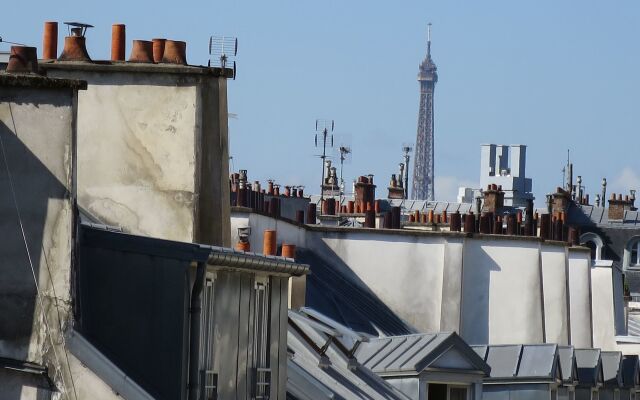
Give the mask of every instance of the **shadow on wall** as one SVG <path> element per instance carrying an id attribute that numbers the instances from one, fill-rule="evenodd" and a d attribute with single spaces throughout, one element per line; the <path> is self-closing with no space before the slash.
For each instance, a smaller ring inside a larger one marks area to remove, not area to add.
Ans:
<path id="1" fill-rule="evenodd" d="M 313 250 L 299 248 L 297 252 L 296 261 L 310 265 L 311 273 L 307 278 L 306 305 L 351 328 L 356 331 L 371 334 L 376 336 L 381 332 L 386 335 L 401 335 L 415 333 L 416 330 L 400 318 L 381 300 L 371 291 L 368 287 L 335 252 L 320 240 L 316 244 L 322 248 Z"/>
<path id="2" fill-rule="evenodd" d="M 0 121 L 0 137 L 4 146 L 4 155 L 0 151 L 0 310 L 0 356 L 22 360 L 27 358 L 28 345 L 34 324 L 37 293 L 33 275 L 39 277 L 39 265 L 47 260 L 40 260 L 44 250 L 43 241 L 50 199 L 66 199 L 70 195 L 65 187 L 20 140 L 7 125 Z M 7 169 L 10 173 L 20 214 L 16 208 Z"/>
<path id="3" fill-rule="evenodd" d="M 460 335 L 464 340 L 470 344 L 489 344 L 489 300 L 492 271 L 502 271 L 497 261 L 481 246 L 472 254 L 472 261 L 469 261 L 470 256 L 466 244 L 463 257 L 462 278 L 461 309 L 460 328 Z"/>

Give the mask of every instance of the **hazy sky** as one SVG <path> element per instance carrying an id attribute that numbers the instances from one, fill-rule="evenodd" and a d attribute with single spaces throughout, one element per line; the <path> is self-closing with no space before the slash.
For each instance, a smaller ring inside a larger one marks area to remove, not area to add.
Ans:
<path id="1" fill-rule="evenodd" d="M 458 185 L 478 186 L 480 143 L 528 144 L 527 176 L 532 177 L 538 203 L 562 181 L 561 169 L 571 148 L 575 175 L 582 175 L 588 193 L 598 193 L 602 176 L 609 178 L 609 193 L 640 187 L 639 137 L 640 47 L 640 4 L 636 1 L 404 1 L 172 1 L 85 1 L 13 2 L 2 10 L 0 37 L 41 47 L 43 20 L 77 20 L 97 26 L 87 34 L 89 51 L 94 60 L 109 57 L 111 23 L 127 23 L 128 56 L 130 40 L 163 37 L 188 41 L 188 61 L 193 64 L 206 64 L 208 37 L 214 33 L 239 37 L 238 78 L 229 83 L 229 111 L 238 116 L 230 121 L 231 153 L 235 169 L 249 169 L 250 180 L 273 178 L 282 184 L 306 184 L 306 192 L 317 192 L 321 170 L 313 140 L 315 118 L 334 118 L 337 135 L 348 135 L 353 151 L 353 161 L 344 167 L 347 183 L 357 175 L 373 173 L 379 186 L 378 196 L 384 196 L 391 173 L 396 173 L 402 142 L 415 142 L 418 101 L 417 71 L 426 51 L 426 24 L 433 22 L 432 55 L 438 67 L 439 80 L 435 92 L 436 198 L 453 201 Z"/>

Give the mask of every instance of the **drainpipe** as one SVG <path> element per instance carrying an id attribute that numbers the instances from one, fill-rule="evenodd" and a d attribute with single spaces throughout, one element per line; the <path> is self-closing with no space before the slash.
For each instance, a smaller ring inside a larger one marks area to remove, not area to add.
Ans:
<path id="1" fill-rule="evenodd" d="M 195 280 L 191 295 L 190 308 L 190 336 L 189 357 L 188 400 L 197 400 L 198 396 L 199 386 L 198 382 L 199 374 L 200 332 L 201 310 L 201 293 L 203 288 L 206 266 L 204 262 L 198 262 Z"/>

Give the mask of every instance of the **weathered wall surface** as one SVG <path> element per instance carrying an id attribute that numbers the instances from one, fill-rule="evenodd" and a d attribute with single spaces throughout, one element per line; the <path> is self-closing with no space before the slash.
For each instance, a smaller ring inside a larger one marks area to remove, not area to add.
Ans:
<path id="1" fill-rule="evenodd" d="M 232 219 L 232 241 L 237 242 L 237 227 L 251 226 L 251 250 L 261 253 L 263 230 L 277 229 L 279 244 L 286 242 L 310 249 L 369 289 L 401 318 L 423 332 L 456 331 L 468 342 L 474 344 L 539 343 L 546 342 L 591 347 L 592 335 L 599 335 L 599 341 L 614 341 L 614 332 L 604 328 L 593 331 L 591 322 L 596 312 L 609 314 L 603 327 L 613 327 L 613 292 L 610 274 L 597 279 L 608 282 L 609 289 L 600 293 L 592 310 L 591 299 L 592 286 L 589 253 L 585 248 L 572 248 L 556 242 L 543 242 L 537 239 L 498 237 L 491 235 L 477 235 L 473 237 L 451 234 L 427 234 L 416 232 L 398 232 L 332 228 L 304 227 L 258 214 L 235 210 Z"/>
<path id="2" fill-rule="evenodd" d="M 576 347 L 592 347 L 592 330 L 591 297 L 590 254 L 585 251 L 575 251 L 569 248 L 568 258 L 569 301 L 571 334 L 571 344 Z"/>
<path id="3" fill-rule="evenodd" d="M 58 355 L 62 354 L 60 325 L 68 326 L 70 315 L 70 282 L 74 194 L 72 185 L 74 172 L 75 94 L 71 89 L 55 89 L 9 88 L 1 87 L 0 92 L 0 134 L 3 150 L 0 155 L 0 248 L 0 356 L 49 365 L 50 374 L 58 384 L 61 370 L 66 374 L 62 360 L 56 357 L 50 341 L 55 342 Z M 42 303 L 38 300 L 34 275 L 38 282 Z M 45 314 L 50 330 L 44 323 Z"/>
<path id="4" fill-rule="evenodd" d="M 444 261 L 444 249 L 445 239 L 440 236 L 416 236 L 392 234 L 382 232 L 327 232 L 321 231 L 312 233 L 307 238 L 307 245 L 319 254 L 331 258 L 348 273 L 355 273 L 362 282 L 403 319 L 423 332 L 440 332 Z"/>
<path id="5" fill-rule="evenodd" d="M 542 296 L 539 263 L 538 244 L 534 241 L 496 239 L 469 239 L 465 242 L 464 257 L 461 336 L 470 344 L 541 343 L 543 339 Z"/>
<path id="6" fill-rule="evenodd" d="M 228 246 L 229 231 L 228 144 L 226 82 L 225 78 L 185 73 L 139 73 L 132 67 L 130 72 L 109 72 L 56 69 L 47 71 L 49 76 L 70 77 L 87 80 L 89 88 L 79 96 L 78 119 L 78 197 L 80 205 L 105 223 L 120 226 L 132 233 L 173 240 Z"/>
<path id="7" fill-rule="evenodd" d="M 592 317 L 593 315 L 593 346 L 601 349 L 605 351 L 612 351 L 617 349 L 615 338 L 616 332 L 615 328 L 614 299 L 614 293 L 612 271 L 612 267 L 610 263 L 596 262 L 591 269 Z"/>
<path id="8" fill-rule="evenodd" d="M 550 245 L 542 243 L 541 246 L 541 261 L 544 296 L 544 316 L 546 339 L 547 342 L 562 344 L 569 344 L 569 321 L 567 309 L 568 307 L 567 284 L 567 263 L 566 248 L 562 246 Z"/>
<path id="9" fill-rule="evenodd" d="M 255 394 L 255 385 L 254 381 L 256 364 L 255 342 L 259 340 L 255 337 L 256 309 L 256 285 L 257 274 L 218 271 L 215 278 L 214 323 L 215 340 L 213 344 L 214 364 L 213 369 L 218 375 L 218 395 L 222 398 L 253 398 Z M 271 372 L 270 399 L 285 400 L 286 395 L 287 335 L 287 296 L 288 285 L 287 278 L 272 277 L 267 279 L 268 283 L 270 316 L 269 325 L 269 341 L 266 354 Z"/>

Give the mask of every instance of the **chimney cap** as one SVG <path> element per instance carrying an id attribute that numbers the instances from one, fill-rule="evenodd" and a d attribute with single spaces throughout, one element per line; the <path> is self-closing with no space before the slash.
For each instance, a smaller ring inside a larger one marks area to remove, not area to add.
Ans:
<path id="1" fill-rule="evenodd" d="M 63 22 L 64 24 L 68 26 L 69 32 L 69 36 L 72 36 L 72 29 L 75 28 L 79 28 L 80 30 L 80 36 L 84 37 L 88 28 L 93 28 L 94 26 L 89 24 L 78 22 Z"/>

